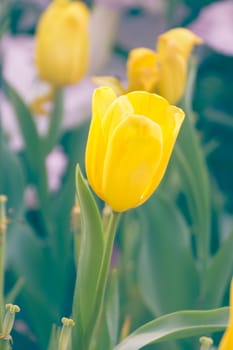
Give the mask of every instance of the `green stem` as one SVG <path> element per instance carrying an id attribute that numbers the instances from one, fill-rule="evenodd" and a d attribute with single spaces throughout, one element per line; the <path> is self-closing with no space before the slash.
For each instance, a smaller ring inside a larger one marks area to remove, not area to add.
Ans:
<path id="1" fill-rule="evenodd" d="M 0 330 L 1 332 L 4 313 L 5 308 L 4 293 L 4 283 L 5 263 L 5 243 L 6 225 L 7 227 L 6 220 L 6 215 L 5 204 L 7 199 L 4 195 L 0 195 Z"/>
<path id="2" fill-rule="evenodd" d="M 115 237 L 117 227 L 119 222 L 120 216 L 121 214 L 118 212 L 113 212 L 109 221 L 108 226 L 106 230 L 106 238 L 104 251 L 104 255 L 102 263 L 101 272 L 99 281 L 98 285 L 98 289 L 101 290 L 102 288 L 102 300 L 103 298 L 106 287 L 108 275 L 112 254 Z"/>
<path id="3" fill-rule="evenodd" d="M 190 168 L 191 174 L 194 180 L 194 184 L 195 188 L 192 188 L 196 202 L 194 205 L 196 214 L 195 218 L 197 222 L 196 230 L 197 244 L 197 254 L 200 271 L 200 279 L 201 285 L 200 298 L 202 298 L 205 293 L 205 289 L 206 273 L 208 265 L 209 255 L 209 242 L 210 220 L 210 193 L 208 173 L 207 167 L 205 161 L 204 154 L 199 141 L 192 118 L 193 116 L 192 105 L 193 95 L 193 91 L 195 84 L 197 65 L 195 58 L 194 57 L 190 65 L 190 70 L 185 94 L 183 103 L 183 107 L 187 115 L 183 127 L 180 137 L 178 141 L 181 147 L 188 164 L 190 164 Z"/>
<path id="4" fill-rule="evenodd" d="M 88 350 L 91 348 L 91 344 L 93 340 L 93 335 L 95 336 L 97 326 L 102 313 L 103 305 L 104 298 L 106 289 L 112 254 L 115 237 L 116 232 L 120 217 L 121 214 L 117 212 L 113 212 L 109 221 L 108 226 L 105 233 L 105 245 L 103 258 L 101 267 L 100 272 L 99 281 L 98 281 L 96 294 L 100 296 L 99 301 L 97 304 L 97 309 L 95 314 L 97 315 L 96 321 L 92 329 L 88 330 L 88 331 L 84 338 L 85 340 L 84 348 L 82 349 Z"/>

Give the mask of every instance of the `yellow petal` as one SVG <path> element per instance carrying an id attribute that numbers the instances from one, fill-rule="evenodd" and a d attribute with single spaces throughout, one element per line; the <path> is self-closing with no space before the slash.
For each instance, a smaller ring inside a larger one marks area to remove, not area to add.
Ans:
<path id="1" fill-rule="evenodd" d="M 160 60 L 160 79 L 157 85 L 157 89 L 158 93 L 167 99 L 170 103 L 175 104 L 180 100 L 183 95 L 185 89 L 187 76 L 187 62 L 183 55 L 176 51 L 175 47 L 173 42 L 170 42 L 167 46 L 167 50 L 159 54 Z"/>
<path id="2" fill-rule="evenodd" d="M 128 93 L 126 96 L 132 105 L 134 110 L 134 113 L 146 116 L 152 120 L 156 122 L 161 125 L 163 124 L 166 111 L 169 105 L 168 101 L 162 97 L 158 95 L 141 91 L 135 91 Z"/>
<path id="3" fill-rule="evenodd" d="M 160 161 L 163 147 L 162 134 L 160 126 L 151 120 L 143 116 L 137 115 L 132 115 L 124 119 L 115 130 L 109 142 L 104 165 L 103 178 L 103 199 L 111 206 L 113 210 L 122 211 L 135 207 L 142 203 L 142 197 L 145 190 L 148 186 L 155 175 Z"/>
<path id="4" fill-rule="evenodd" d="M 149 198 L 160 183 L 165 173 L 169 161 L 178 135 L 185 116 L 183 110 L 174 106 L 169 106 L 167 109 L 164 120 L 166 121 L 161 125 L 162 129 L 163 137 L 163 146 L 164 144 L 161 160 L 155 175 L 146 190 L 143 196 L 143 202 Z"/>
<path id="5" fill-rule="evenodd" d="M 113 89 L 116 94 L 118 95 L 122 95 L 125 91 L 125 90 L 120 81 L 118 78 L 110 76 L 94 76 L 92 79 L 93 83 L 100 86 L 107 86 Z"/>
<path id="6" fill-rule="evenodd" d="M 56 86 L 60 86 L 75 83 L 81 79 L 87 71 L 88 59 L 89 43 L 88 26 L 89 12 L 85 4 L 80 2 L 75 3 L 65 0 L 56 0 L 50 5 L 42 15 L 39 21 L 36 36 L 36 50 L 35 54 L 37 68 L 41 79 L 45 80 Z"/>
<path id="7" fill-rule="evenodd" d="M 132 50 L 131 49 L 127 62 L 127 71 L 128 87 L 129 91 L 142 90 L 150 92 L 154 92 L 155 86 L 158 80 L 159 76 L 159 72 L 157 64 L 158 64 L 157 54 L 153 51 L 149 49 L 145 48 L 137 48 Z"/>
<path id="8" fill-rule="evenodd" d="M 230 324 L 233 328 L 233 277 L 231 281 L 230 292 Z"/>
<path id="9" fill-rule="evenodd" d="M 230 292 L 230 310 L 229 325 L 222 338 L 218 349 L 221 350 L 229 350 L 233 349 L 233 277 L 231 281 Z"/>
<path id="10" fill-rule="evenodd" d="M 128 96 L 122 95 L 113 101 L 113 102 L 106 112 L 102 120 L 102 125 L 104 132 L 104 139 L 107 145 L 108 143 L 110 138 L 115 129 L 120 123 L 123 119 L 127 118 L 128 115 L 134 113 L 134 110 L 132 105 L 127 97 Z"/>
<path id="11" fill-rule="evenodd" d="M 229 350 L 233 349 L 233 327 L 228 327 L 223 336 L 221 340 L 221 342 L 218 348 L 220 350 Z"/>
<path id="12" fill-rule="evenodd" d="M 169 43 L 173 43 L 173 48 L 174 46 L 175 51 L 179 51 L 184 57 L 187 61 L 193 49 L 194 45 L 198 45 L 202 44 L 202 39 L 195 34 L 191 31 L 185 28 L 175 28 L 166 32 L 159 36 L 157 47 L 157 52 L 161 53 L 167 50 L 167 45 L 169 45 Z"/>
<path id="13" fill-rule="evenodd" d="M 104 135 L 102 125 L 102 120 L 107 110 L 111 104 L 116 98 L 116 96 L 112 89 L 106 87 L 102 87 L 95 90 L 93 95 L 92 104 L 92 118 L 88 138 L 87 142 L 85 158 L 86 168 L 87 175 L 89 182 L 97 194 L 102 198 L 102 179 L 103 165 L 105 156 L 106 148 L 106 144 L 104 140 Z"/>

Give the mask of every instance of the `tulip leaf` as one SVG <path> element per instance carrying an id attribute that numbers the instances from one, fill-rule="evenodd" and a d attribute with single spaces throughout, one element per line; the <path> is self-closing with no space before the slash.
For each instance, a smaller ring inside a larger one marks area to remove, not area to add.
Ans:
<path id="1" fill-rule="evenodd" d="M 117 340 L 119 327 L 119 297 L 118 284 L 118 280 L 117 271 L 112 271 L 107 293 L 106 298 L 106 316 L 108 329 L 110 337 L 111 344 L 111 348 L 115 345 Z"/>
<path id="2" fill-rule="evenodd" d="M 45 153 L 47 154 L 52 151 L 52 150 L 57 143 L 59 139 L 61 131 L 61 126 L 63 114 L 63 105 L 64 101 L 63 100 L 63 92 L 61 89 L 57 89 L 55 92 L 54 102 L 52 110 L 50 114 L 50 122 L 47 134 L 45 138 L 43 143 L 44 145 Z"/>
<path id="3" fill-rule="evenodd" d="M 208 173 L 204 158 L 204 153 L 198 141 L 195 128 L 190 119 L 192 111 L 187 111 L 187 115 L 178 141 L 178 145 L 176 152 L 178 151 L 183 158 L 183 164 L 179 162 L 180 172 L 180 179 L 184 184 L 184 186 L 188 184 L 184 177 L 189 176 L 190 185 L 185 187 L 186 194 L 188 194 L 188 204 L 193 210 L 191 211 L 192 217 L 196 227 L 195 232 L 197 234 L 198 250 L 198 254 L 206 259 L 208 258 L 209 248 L 210 212 L 210 191 Z M 186 163 L 186 172 L 184 168 L 184 163 Z M 188 176 L 187 169 L 189 173 Z"/>
<path id="4" fill-rule="evenodd" d="M 208 269 L 206 273 L 205 280 L 206 284 L 205 305 L 208 307 L 213 307 L 217 305 L 220 305 L 223 298 L 228 283 L 229 283 L 232 276 L 233 266 L 233 253 L 232 255 L 233 247 L 233 233 L 232 231 L 222 244 L 219 249 L 215 255 L 212 259 Z M 218 288 L 215 287 L 218 286 Z"/>
<path id="5" fill-rule="evenodd" d="M 45 163 L 45 155 L 43 151 L 42 143 L 40 138 L 32 115 L 28 107 L 20 96 L 14 88 L 10 84 L 5 81 L 4 83 L 4 87 L 6 90 L 7 95 L 12 104 L 18 119 L 19 126 L 24 139 L 25 145 L 25 153 L 28 163 L 30 169 L 33 176 L 33 180 L 36 185 L 38 189 L 38 194 L 40 201 L 40 206 L 46 227 L 49 233 L 50 229 L 47 225 L 49 221 L 51 209 L 48 202 L 48 191 L 46 170 Z"/>
<path id="6" fill-rule="evenodd" d="M 63 299 L 66 282 L 66 273 L 61 272 L 59 268 L 55 268 L 54 264 L 54 260 L 47 242 L 38 237 L 31 227 L 25 223 L 18 223 L 18 225 L 8 238 L 8 261 L 9 265 L 16 275 L 23 277 L 23 287 L 20 296 L 23 300 L 24 310 L 39 342 L 45 349 L 48 339 L 51 325 L 58 322 L 60 314 L 60 307 Z M 57 288 L 58 284 L 61 287 Z"/>
<path id="7" fill-rule="evenodd" d="M 4 81 L 4 87 L 6 91 L 7 96 L 12 104 L 16 114 L 21 132 L 23 136 L 25 144 L 25 152 L 31 168 L 35 171 L 37 171 L 38 165 L 37 167 L 38 158 L 40 158 L 39 136 L 37 130 L 33 117 L 28 107 L 20 96 L 14 88 L 8 82 Z"/>
<path id="8" fill-rule="evenodd" d="M 80 255 L 78 261 L 78 283 L 76 284 L 73 308 L 74 319 L 79 329 L 78 335 L 79 339 L 79 346 L 85 342 L 85 335 L 90 337 L 88 330 L 93 328 L 97 318 L 96 311 L 96 302 L 97 287 L 104 249 L 102 226 L 100 215 L 96 203 L 90 190 L 86 182 L 81 173 L 79 166 L 77 166 L 76 177 L 76 184 L 78 200 L 81 210 L 81 236 Z M 74 348 L 78 347 L 76 335 L 74 335 L 73 344 Z"/>
<path id="9" fill-rule="evenodd" d="M 176 206 L 171 200 L 161 195 L 158 191 L 145 205 L 142 209 L 145 218 L 141 225 L 144 229 L 144 231 L 139 262 L 139 286 L 143 300 L 154 316 L 185 309 L 192 308 L 195 304 L 199 290 L 199 285 L 198 274 L 191 248 L 189 238 L 189 231 L 184 219 L 181 215 Z"/>
<path id="10" fill-rule="evenodd" d="M 1 134 L 0 145 L 0 194 L 5 194 L 8 198 L 7 207 L 13 210 L 14 217 L 18 217 L 22 215 L 23 209 L 24 209 L 22 204 L 23 200 L 25 184 L 25 180 L 23 170 L 20 162 L 17 156 L 7 145 L 4 139 Z"/>
<path id="11" fill-rule="evenodd" d="M 116 350 L 137 350 L 152 343 L 157 343 L 163 341 L 180 339 L 195 336 L 200 336 L 217 331 L 223 330 L 228 325 L 228 308 L 221 308 L 219 309 L 204 311 L 180 311 L 160 317 L 140 327 L 126 338 L 113 349 Z"/>
<path id="12" fill-rule="evenodd" d="M 102 314 L 100 326 L 100 330 L 98 332 L 98 336 L 96 336 L 96 341 L 95 348 L 97 349 L 112 350 L 115 345 L 116 345 L 118 336 L 119 328 L 119 302 L 118 279 L 118 275 L 116 270 L 113 270 L 110 275 L 109 281 L 106 293 L 106 297 Z"/>
<path id="13" fill-rule="evenodd" d="M 192 110 L 193 90 L 195 83 L 197 68 L 198 67 L 194 59 L 190 65 L 189 74 L 183 104 L 183 108 L 186 114 L 186 117 L 180 134 L 178 139 L 178 143 L 184 162 L 186 162 L 186 169 L 189 169 L 189 177 L 190 186 L 186 186 L 187 182 L 184 178 L 188 173 L 183 170 L 181 162 L 178 166 L 181 166 L 180 170 L 181 183 L 184 183 L 185 189 L 187 195 L 188 203 L 191 209 L 191 213 L 197 240 L 197 254 L 202 274 L 204 275 L 209 256 L 210 215 L 210 191 L 208 171 L 200 141 L 195 128 L 194 118 L 194 114 Z"/>

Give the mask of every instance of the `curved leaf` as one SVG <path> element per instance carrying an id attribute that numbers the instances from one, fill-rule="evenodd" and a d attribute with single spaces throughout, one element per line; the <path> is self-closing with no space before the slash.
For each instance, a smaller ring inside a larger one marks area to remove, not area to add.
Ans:
<path id="1" fill-rule="evenodd" d="M 49 128 L 47 134 L 44 138 L 43 146 L 44 146 L 45 153 L 47 154 L 52 151 L 52 150 L 56 145 L 58 143 L 61 132 L 61 127 L 64 109 L 63 108 L 63 104 L 64 102 L 63 97 L 63 93 L 62 89 L 57 89 L 55 92 L 53 109 L 51 110 L 50 117 L 50 121 Z"/>
<path id="2" fill-rule="evenodd" d="M 205 311 L 182 311 L 166 315 L 156 319 L 142 326 L 135 331 L 114 348 L 114 350 L 137 350 L 151 343 L 155 343 L 168 340 L 172 340 L 195 336 L 199 336 L 224 329 L 228 323 L 228 308 L 222 308 L 220 309 Z"/>
<path id="3" fill-rule="evenodd" d="M 30 166 L 34 171 L 38 171 L 38 157 L 40 160 L 40 151 L 41 153 L 39 135 L 37 131 L 37 128 L 32 115 L 28 107 L 20 96 L 14 88 L 8 82 L 4 81 L 4 87 L 6 91 L 7 96 L 9 99 L 15 111 L 18 121 L 20 129 L 24 139 L 25 145 L 25 152 Z"/>
<path id="4" fill-rule="evenodd" d="M 77 166 L 76 177 L 76 183 L 78 199 L 81 210 L 81 228 L 82 232 L 80 250 L 80 255 L 78 261 L 78 281 L 75 289 L 75 293 L 73 305 L 73 316 L 77 326 L 79 326 L 79 338 L 80 336 L 79 345 L 83 342 L 82 338 L 84 337 L 88 330 L 93 328 L 97 315 L 95 315 L 96 305 L 96 292 L 99 274 L 101 266 L 104 246 L 103 237 L 101 218 L 96 204 L 92 194 L 86 182 L 81 173 L 79 166 Z M 74 348 L 78 347 L 76 336 L 75 334 L 73 344 Z"/>
<path id="5" fill-rule="evenodd" d="M 205 305 L 209 308 L 220 305 L 225 293 L 227 285 L 230 281 L 233 271 L 233 253 L 232 255 L 233 247 L 233 233 L 232 231 L 224 241 L 215 255 L 211 260 L 206 275 L 206 284 Z M 215 288 L 217 284 L 218 288 Z"/>
<path id="6" fill-rule="evenodd" d="M 141 211 L 145 218 L 141 225 L 144 229 L 143 238 L 139 260 L 139 286 L 143 300 L 154 316 L 160 315 L 181 310 L 194 308 L 199 290 L 199 285 L 198 274 L 195 262 L 193 258 L 189 240 L 189 229 L 174 202 L 170 198 L 166 198 L 158 192 L 153 198 L 145 204 Z"/>

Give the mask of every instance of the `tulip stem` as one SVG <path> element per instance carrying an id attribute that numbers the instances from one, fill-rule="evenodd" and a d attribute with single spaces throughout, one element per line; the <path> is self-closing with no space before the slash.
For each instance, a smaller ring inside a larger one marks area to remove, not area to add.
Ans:
<path id="1" fill-rule="evenodd" d="M 91 343 L 93 339 L 93 333 L 95 338 L 96 332 L 99 322 L 103 309 L 103 305 L 104 297 L 106 289 L 108 276 L 111 260 L 116 231 L 120 218 L 121 213 L 117 212 L 113 212 L 109 220 L 108 225 L 106 229 L 105 236 L 105 245 L 100 274 L 99 280 L 96 293 L 100 296 L 100 301 L 98 306 L 96 322 L 93 330 L 92 334 L 87 334 L 87 338 L 85 339 L 86 343 L 84 349 L 87 350 L 91 349 Z"/>
<path id="2" fill-rule="evenodd" d="M 183 103 L 184 110 L 187 115 L 179 141 L 181 148 L 182 146 L 183 154 L 190 165 L 190 170 L 193 175 L 194 182 L 193 182 L 191 190 L 195 199 L 193 216 L 196 221 L 196 225 L 195 229 L 197 245 L 197 254 L 200 270 L 200 276 L 201 286 L 200 297 L 202 300 L 205 294 L 206 273 L 209 256 L 209 243 L 210 221 L 210 193 L 208 173 L 206 163 L 200 143 L 196 133 L 194 123 L 192 119 L 193 115 L 192 107 L 193 93 L 193 89 L 195 85 L 195 80 L 197 67 L 197 63 L 194 58 L 190 65 L 190 71 Z M 192 162 L 189 161 L 192 157 Z"/>
<path id="3" fill-rule="evenodd" d="M 6 213 L 6 203 L 7 199 L 4 195 L 0 195 L 0 331 L 1 333 L 4 313 L 5 306 L 4 297 L 4 283 L 5 263 L 4 264 L 5 257 L 5 237 L 7 224 Z"/>

